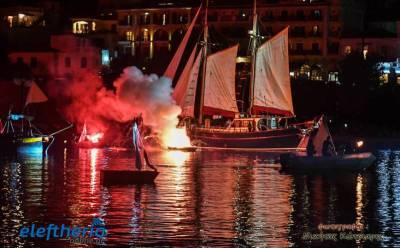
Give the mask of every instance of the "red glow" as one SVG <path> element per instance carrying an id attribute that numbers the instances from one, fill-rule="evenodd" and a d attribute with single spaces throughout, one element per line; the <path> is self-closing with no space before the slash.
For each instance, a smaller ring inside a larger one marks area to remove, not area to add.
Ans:
<path id="1" fill-rule="evenodd" d="M 101 138 L 102 138 L 104 134 L 102 133 L 95 133 L 90 135 L 88 135 L 90 134 L 86 135 L 86 137 L 90 142 L 96 144 L 94 143 L 98 143 Z"/>

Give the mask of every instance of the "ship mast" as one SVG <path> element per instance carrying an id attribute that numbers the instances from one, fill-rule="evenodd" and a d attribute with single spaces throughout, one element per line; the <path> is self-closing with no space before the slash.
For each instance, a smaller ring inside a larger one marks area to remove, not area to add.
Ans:
<path id="1" fill-rule="evenodd" d="M 253 13 L 253 26 L 252 31 L 250 35 L 250 39 L 251 45 L 250 43 L 251 59 L 251 71 L 249 87 L 249 103 L 248 114 L 251 115 L 254 99 L 254 82 L 255 80 L 256 62 L 257 42 L 258 40 L 258 29 L 257 24 L 258 18 L 256 8 L 256 0 L 254 0 Z"/>
<path id="2" fill-rule="evenodd" d="M 208 40 L 208 20 L 207 22 L 208 16 L 208 0 L 206 0 L 205 12 L 204 23 L 204 28 L 202 46 L 203 44 L 202 55 L 203 60 L 202 69 L 202 80 L 201 84 L 200 103 L 200 107 L 198 123 L 200 125 L 202 125 L 203 121 L 203 110 L 204 102 L 205 82 L 206 74 L 207 60 Z"/>

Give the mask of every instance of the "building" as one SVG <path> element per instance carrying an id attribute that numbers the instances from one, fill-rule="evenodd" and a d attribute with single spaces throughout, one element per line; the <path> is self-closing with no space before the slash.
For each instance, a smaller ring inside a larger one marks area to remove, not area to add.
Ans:
<path id="1" fill-rule="evenodd" d="M 258 2 L 257 10 L 259 17 L 261 34 L 267 38 L 277 33 L 285 27 L 290 26 L 291 75 L 295 78 L 302 78 L 314 80 L 325 80 L 329 78 L 335 79 L 338 72 L 337 63 L 340 59 L 341 37 L 350 33 L 361 33 L 364 26 L 364 17 L 365 7 L 360 1 L 350 0 L 266 0 Z M 189 5 L 182 7 L 182 3 L 144 3 L 144 1 L 123 1 L 115 5 L 108 1 L 103 0 L 100 7 L 108 9 L 115 8 L 116 20 L 116 31 L 118 35 L 118 48 L 120 53 L 135 56 L 139 53 L 141 57 L 145 56 L 149 60 L 160 57 L 170 56 L 174 49 L 174 44 L 181 39 L 189 24 L 198 6 Z M 248 4 L 243 5 L 240 0 L 229 4 L 221 4 L 216 1 L 211 1 L 209 6 L 208 19 L 210 28 L 216 31 L 229 42 L 240 42 L 240 55 L 246 55 L 249 39 L 248 31 L 252 28 L 252 5 Z M 156 56 L 161 53 L 164 56 Z"/>
<path id="2" fill-rule="evenodd" d="M 322 81 L 337 81 L 339 72 L 338 64 L 349 52 L 357 50 L 368 53 L 379 53 L 388 61 L 398 58 L 398 41 L 399 29 L 397 24 L 389 23 L 384 23 L 379 20 L 373 20 L 366 24 L 364 15 L 366 10 L 363 1 L 353 0 L 257 0 L 257 12 L 259 17 L 260 31 L 265 40 L 277 33 L 285 27 L 290 25 L 290 33 L 289 40 L 291 76 L 295 79 L 300 79 Z M 119 1 L 99 0 L 98 14 L 91 16 L 73 16 L 67 33 L 80 38 L 89 39 L 93 47 L 99 47 L 100 64 L 106 66 L 114 59 L 119 57 L 133 62 L 139 66 L 154 64 L 162 70 L 168 63 L 191 21 L 198 7 L 198 3 L 191 1 L 168 1 L 164 2 L 148 0 L 123 0 Z M 250 1 L 246 4 L 239 0 L 233 0 L 228 3 L 209 0 L 208 18 L 210 30 L 211 40 L 215 41 L 217 48 L 222 48 L 228 44 L 240 43 L 239 56 L 248 56 L 249 31 L 252 27 L 252 6 Z M 3 20 L 10 20 L 7 25 L 12 26 L 18 24 L 20 19 L 18 15 L 22 10 L 17 10 L 3 16 Z M 32 21 L 22 21 L 26 23 L 41 23 L 41 11 L 32 14 Z M 390 35 L 370 35 L 369 30 L 383 30 L 389 30 Z M 13 39 L 12 44 L 17 43 L 25 38 L 18 37 Z M 195 27 L 194 35 L 201 36 L 201 30 Z M 248 60 L 239 61 L 246 64 Z M 200 27 L 200 19 L 196 26 Z"/>
<path id="3" fill-rule="evenodd" d="M 9 53 L 10 62 L 14 64 L 24 64 L 29 66 L 34 76 L 48 78 L 55 80 L 67 80 L 82 76 L 82 77 L 87 73 L 99 73 L 101 66 L 101 57 L 100 49 L 92 45 L 91 41 L 88 39 L 71 35 L 52 35 L 50 42 L 51 46 L 47 48 L 41 47 L 43 48 L 32 50 L 30 49 L 18 51 L 13 51 Z"/>

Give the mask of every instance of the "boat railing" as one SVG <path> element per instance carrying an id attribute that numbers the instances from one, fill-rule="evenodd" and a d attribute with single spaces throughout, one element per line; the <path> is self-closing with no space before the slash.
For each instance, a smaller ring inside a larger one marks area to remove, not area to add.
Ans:
<path id="1" fill-rule="evenodd" d="M 224 127 L 214 127 L 210 128 L 196 128 L 196 130 L 200 131 L 215 132 L 233 133 L 242 133 L 249 132 L 249 130 L 248 128 L 240 127 L 228 127 L 230 128 Z"/>

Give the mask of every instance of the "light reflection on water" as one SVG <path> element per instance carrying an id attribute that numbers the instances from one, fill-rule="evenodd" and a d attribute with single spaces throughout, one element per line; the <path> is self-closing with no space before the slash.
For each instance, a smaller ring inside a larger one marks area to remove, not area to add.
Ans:
<path id="1" fill-rule="evenodd" d="M 185 246 L 288 247 L 292 246 L 317 247 L 339 247 L 335 242 L 304 241 L 301 237 L 306 232 L 318 232 L 318 224 L 356 224 L 364 226 L 364 233 L 380 233 L 386 235 L 384 241 L 369 243 L 371 247 L 387 247 L 400 246 L 400 152 L 383 151 L 379 153 L 377 165 L 372 171 L 359 174 L 287 174 L 279 172 L 279 165 L 273 163 L 275 156 L 258 153 L 249 154 L 240 153 L 200 152 L 191 153 L 176 151 L 150 153 L 152 162 L 159 165 L 160 174 L 153 185 L 103 187 L 100 183 L 100 168 L 133 167 L 132 155 L 129 151 L 100 149 L 81 149 L 76 151 L 65 150 L 62 154 L 43 159 L 39 157 L 20 157 L 16 160 L 1 160 L 0 175 L 1 190 L 0 241 L 2 246 L 14 247 L 36 245 L 52 247 L 69 247 L 69 241 L 53 239 L 49 242 L 18 238 L 18 230 L 23 225 L 50 223 L 83 226 L 90 225 L 93 217 L 100 217 L 105 221 L 108 234 L 105 242 L 110 245 L 155 246 Z M 361 247 L 369 244 L 361 240 L 340 242 L 340 247 Z"/>

